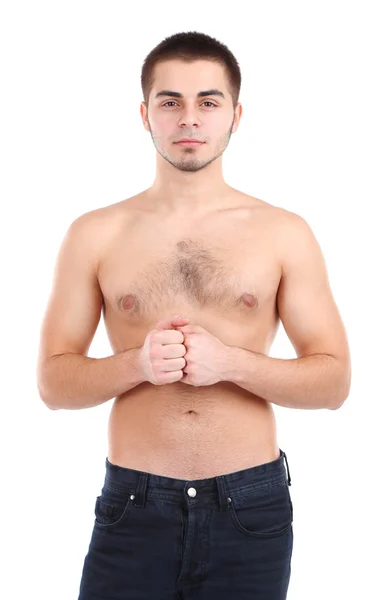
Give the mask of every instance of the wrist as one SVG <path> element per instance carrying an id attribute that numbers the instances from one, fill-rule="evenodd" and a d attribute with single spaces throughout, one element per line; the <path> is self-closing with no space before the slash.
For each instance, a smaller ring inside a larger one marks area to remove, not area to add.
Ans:
<path id="1" fill-rule="evenodd" d="M 130 356 L 130 360 L 132 367 L 132 376 L 134 387 L 146 381 L 147 381 L 143 370 L 141 366 L 140 358 L 140 354 L 142 349 L 141 345 L 140 347 L 136 347 L 131 349 L 127 351 Z"/>
<path id="2" fill-rule="evenodd" d="M 238 384 L 242 379 L 243 366 L 244 357 L 247 351 L 239 347 L 231 346 L 227 346 L 227 351 L 225 356 L 224 365 L 222 369 L 222 381 L 227 381 Z"/>

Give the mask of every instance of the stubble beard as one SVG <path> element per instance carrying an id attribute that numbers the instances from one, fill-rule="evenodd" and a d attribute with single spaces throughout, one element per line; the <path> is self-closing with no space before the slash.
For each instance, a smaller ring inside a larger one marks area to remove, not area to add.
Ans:
<path id="1" fill-rule="evenodd" d="M 229 143 L 231 137 L 233 126 L 233 121 L 227 133 L 222 136 L 217 142 L 214 154 L 212 157 L 205 159 L 200 159 L 194 154 L 195 150 L 192 148 L 187 146 L 182 148 L 183 150 L 183 154 L 181 159 L 176 159 L 168 154 L 164 149 L 159 139 L 153 132 L 149 123 L 149 128 L 153 143 L 157 152 L 168 162 L 178 170 L 186 172 L 196 172 L 206 167 L 223 154 Z"/>

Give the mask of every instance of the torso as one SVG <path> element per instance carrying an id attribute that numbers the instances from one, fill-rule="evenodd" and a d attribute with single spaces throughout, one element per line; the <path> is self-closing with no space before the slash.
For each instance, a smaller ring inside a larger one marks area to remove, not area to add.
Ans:
<path id="1" fill-rule="evenodd" d="M 103 316 L 113 353 L 141 346 L 147 334 L 157 322 L 177 314 L 187 316 L 192 324 L 199 324 L 226 344 L 268 354 L 279 324 L 276 297 L 281 278 L 281 262 L 279 254 L 278 232 L 286 211 L 232 189 L 232 208 L 197 220 L 180 223 L 173 217 L 163 218 L 145 202 L 142 194 L 100 210 L 104 216 L 105 238 L 99 262 L 98 277 L 103 297 Z M 212 386 L 196 387 L 179 382 L 158 386 L 144 382 L 114 399 L 108 423 L 108 459 L 113 463 L 129 468 L 182 479 L 199 479 L 229 473 L 274 460 L 279 456 L 276 434 L 276 425 L 272 404 L 230 382 L 220 382 Z"/>

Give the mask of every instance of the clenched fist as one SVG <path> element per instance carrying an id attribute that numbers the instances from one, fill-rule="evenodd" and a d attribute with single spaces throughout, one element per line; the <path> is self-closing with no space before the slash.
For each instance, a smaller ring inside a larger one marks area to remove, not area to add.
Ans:
<path id="1" fill-rule="evenodd" d="M 186 363 L 183 357 L 186 352 L 183 333 L 177 330 L 176 327 L 184 326 L 191 320 L 183 317 L 173 317 L 172 319 L 158 322 L 155 328 L 150 331 L 147 335 L 140 351 L 139 360 L 140 366 L 144 380 L 156 385 L 161 385 L 178 381 L 183 377 L 183 369 Z"/>

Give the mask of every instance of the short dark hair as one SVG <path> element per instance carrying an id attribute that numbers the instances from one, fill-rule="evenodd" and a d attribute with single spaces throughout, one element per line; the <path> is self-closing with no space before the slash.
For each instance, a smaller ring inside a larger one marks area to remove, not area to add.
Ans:
<path id="1" fill-rule="evenodd" d="M 188 63 L 198 60 L 209 60 L 221 64 L 225 69 L 228 80 L 228 85 L 234 107 L 236 106 L 239 96 L 241 85 L 241 74 L 239 65 L 233 54 L 226 45 L 206 34 L 193 31 L 188 32 L 183 32 L 167 37 L 154 48 L 146 57 L 143 64 L 141 74 L 141 85 L 146 106 L 148 106 L 149 97 L 151 89 L 154 83 L 154 68 L 156 64 L 170 60 L 182 60 Z"/>

